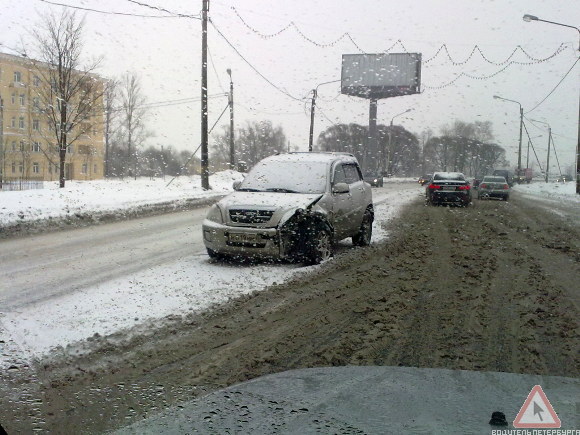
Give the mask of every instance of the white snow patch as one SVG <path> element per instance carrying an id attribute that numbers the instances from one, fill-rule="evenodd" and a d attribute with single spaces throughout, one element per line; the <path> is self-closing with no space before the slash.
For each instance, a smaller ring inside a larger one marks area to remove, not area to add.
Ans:
<path id="1" fill-rule="evenodd" d="M 208 198 L 233 191 L 233 182 L 243 178 L 242 173 L 228 170 L 210 176 L 211 190 L 204 191 L 201 187 L 201 176 L 177 177 L 170 185 L 171 177 L 151 179 L 143 177 L 136 180 L 131 178 L 88 181 L 67 181 L 64 188 L 60 189 L 57 182 L 45 182 L 46 189 L 0 192 L 0 225 L 8 225 L 51 218 L 63 218 L 77 214 L 85 214 L 122 211 L 142 206 L 189 199 Z"/>
<path id="2" fill-rule="evenodd" d="M 543 199 L 548 199 L 558 201 L 562 201 L 580 203 L 580 195 L 576 194 L 576 181 L 564 183 L 551 182 L 549 183 L 538 182 L 529 184 L 514 185 L 513 190 L 528 196 L 540 197 Z"/>

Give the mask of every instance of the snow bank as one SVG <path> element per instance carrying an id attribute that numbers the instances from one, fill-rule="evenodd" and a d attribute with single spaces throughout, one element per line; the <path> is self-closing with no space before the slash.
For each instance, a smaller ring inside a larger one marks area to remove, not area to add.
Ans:
<path id="1" fill-rule="evenodd" d="M 560 183 L 552 182 L 548 183 L 540 182 L 528 184 L 514 185 L 513 190 L 523 194 L 558 201 L 562 201 L 580 203 L 580 195 L 576 195 L 576 183 L 574 182 Z"/>
<path id="2" fill-rule="evenodd" d="M 161 179 L 138 178 L 138 179 L 111 179 L 91 181 L 66 181 L 66 188 L 60 189 L 57 182 L 45 182 L 45 190 L 35 190 L 0 192 L 0 226 L 6 226 L 33 221 L 71 217 L 79 214 L 86 215 L 131 210 L 144 206 L 193 199 L 208 198 L 230 192 L 234 181 L 242 179 L 242 174 L 229 170 L 210 175 L 211 191 L 201 190 L 201 176 L 178 177 L 168 186 L 171 178 Z"/>

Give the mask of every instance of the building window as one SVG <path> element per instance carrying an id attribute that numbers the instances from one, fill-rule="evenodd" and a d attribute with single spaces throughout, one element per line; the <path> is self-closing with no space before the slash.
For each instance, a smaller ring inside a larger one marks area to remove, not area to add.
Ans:
<path id="1" fill-rule="evenodd" d="M 20 129 L 24 129 L 25 128 L 25 124 L 24 117 L 20 117 L 19 120 L 19 127 Z"/>
<path id="2" fill-rule="evenodd" d="M 32 144 L 31 148 L 32 152 L 36 152 L 37 153 L 41 151 L 40 147 L 40 143 L 36 141 Z"/>
<path id="3" fill-rule="evenodd" d="M 85 163 L 86 164 L 82 164 L 81 170 L 81 174 L 86 174 L 87 172 L 87 164 Z"/>
<path id="4" fill-rule="evenodd" d="M 97 172 L 97 166 L 98 165 L 94 164 L 93 173 L 96 174 L 97 174 L 98 170 Z"/>
<path id="5" fill-rule="evenodd" d="M 16 119 L 17 118 L 13 117 L 11 119 L 11 127 L 14 128 L 16 127 Z"/>
<path id="6" fill-rule="evenodd" d="M 17 148 L 16 141 L 12 141 L 12 151 L 15 152 L 17 151 Z"/>
<path id="7" fill-rule="evenodd" d="M 40 168 L 39 163 L 35 162 L 34 161 L 32 168 L 32 172 L 35 174 L 39 174 L 40 172 Z"/>
<path id="8" fill-rule="evenodd" d="M 23 173 L 24 167 L 23 163 L 21 162 L 19 162 L 19 173 Z"/>
<path id="9" fill-rule="evenodd" d="M 22 152 L 24 152 L 25 148 L 25 143 L 24 141 L 20 141 L 20 145 L 19 150 Z"/>
<path id="10" fill-rule="evenodd" d="M 33 97 L 33 108 L 39 110 L 40 108 L 40 101 L 39 97 Z"/>
<path id="11" fill-rule="evenodd" d="M 39 131 L 40 129 L 40 123 L 38 119 L 34 119 L 32 125 L 32 129 L 36 131 Z"/>
<path id="12" fill-rule="evenodd" d="M 11 170 L 13 174 L 16 173 L 16 164 L 14 161 L 11 166 Z"/>
<path id="13" fill-rule="evenodd" d="M 11 96 L 11 103 L 14 104 L 15 104 L 16 99 L 16 95 L 13 93 Z"/>
<path id="14" fill-rule="evenodd" d="M 14 82 L 19 83 L 21 83 L 21 77 L 22 79 L 21 72 L 17 71 L 16 71 L 14 73 Z"/>
<path id="15" fill-rule="evenodd" d="M 40 79 L 39 77 L 35 75 L 33 78 L 33 84 L 35 87 L 39 87 L 40 85 Z"/>
<path id="16" fill-rule="evenodd" d="M 21 106 L 25 105 L 25 96 L 24 94 L 20 94 L 19 99 L 19 100 Z"/>
<path id="17" fill-rule="evenodd" d="M 70 154 L 73 154 L 74 153 L 73 146 L 74 145 L 70 145 L 66 148 L 66 152 Z"/>

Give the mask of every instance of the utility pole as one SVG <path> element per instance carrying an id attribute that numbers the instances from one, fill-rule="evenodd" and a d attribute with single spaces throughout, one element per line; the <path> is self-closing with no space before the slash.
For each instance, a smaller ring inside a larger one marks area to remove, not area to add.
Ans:
<path id="1" fill-rule="evenodd" d="M 0 190 L 2 190 L 3 183 L 5 174 L 5 152 L 3 132 L 3 119 L 4 113 L 3 100 L 4 99 L 0 98 L 0 156 L 1 160 L 0 173 Z"/>
<path id="2" fill-rule="evenodd" d="M 235 171 L 235 160 L 234 137 L 234 114 L 233 91 L 233 86 L 232 71 L 228 67 L 227 72 L 230 78 L 230 92 L 229 97 L 230 119 L 230 169 Z"/>
<path id="3" fill-rule="evenodd" d="M 315 109 L 317 94 L 317 89 L 313 89 L 313 92 L 311 106 L 311 120 L 310 124 L 309 141 L 309 152 L 313 151 L 313 134 L 314 123 Z"/>
<path id="4" fill-rule="evenodd" d="M 524 114 L 523 112 L 523 108 L 520 103 L 520 124 L 519 139 L 518 158 L 517 177 L 518 183 L 521 183 L 521 176 L 522 172 L 521 171 L 522 149 L 522 138 L 523 118 Z"/>
<path id="5" fill-rule="evenodd" d="M 549 134 L 548 135 L 548 142 L 547 161 L 546 165 L 545 182 L 548 183 L 549 181 L 549 165 L 550 153 L 550 149 L 552 138 L 551 129 L 549 126 L 548 130 Z"/>
<path id="6" fill-rule="evenodd" d="M 202 63 L 201 98 L 201 184 L 203 190 L 210 190 L 209 180 L 208 157 L 208 103 L 207 80 L 207 22 L 209 6 L 209 0 L 202 0 Z"/>

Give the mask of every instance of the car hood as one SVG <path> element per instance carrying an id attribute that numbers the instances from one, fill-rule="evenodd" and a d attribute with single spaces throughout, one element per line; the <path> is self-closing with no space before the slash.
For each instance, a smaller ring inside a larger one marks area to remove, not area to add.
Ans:
<path id="1" fill-rule="evenodd" d="M 322 194 L 281 193 L 275 192 L 235 192 L 222 199 L 217 203 L 219 207 L 226 211 L 226 223 L 234 225 L 237 223 L 231 221 L 229 210 L 264 210 L 273 212 L 271 219 L 267 222 L 250 226 L 265 226 L 267 227 L 276 226 L 287 212 L 293 210 L 300 208 L 306 208 L 323 196 Z"/>

